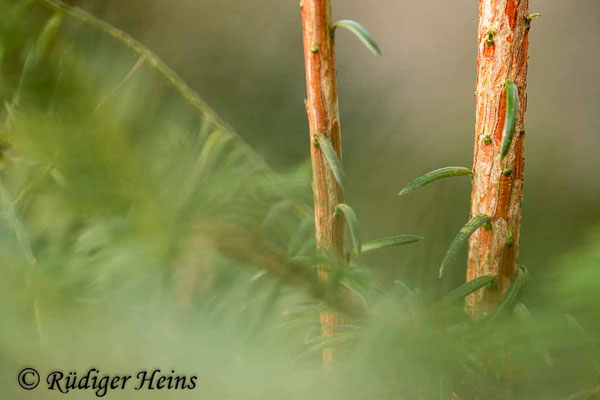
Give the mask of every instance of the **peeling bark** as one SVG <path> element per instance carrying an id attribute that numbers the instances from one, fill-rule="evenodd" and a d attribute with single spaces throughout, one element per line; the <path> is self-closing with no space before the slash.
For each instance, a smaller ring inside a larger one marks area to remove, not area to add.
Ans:
<path id="1" fill-rule="evenodd" d="M 471 200 L 471 216 L 486 214 L 492 218 L 491 229 L 480 229 L 472 235 L 469 241 L 467 281 L 483 275 L 494 275 L 497 279 L 497 285 L 493 288 L 482 290 L 468 297 L 466 304 L 467 312 L 475 317 L 485 314 L 502 297 L 516 275 L 519 246 L 524 162 L 523 150 L 524 132 L 524 116 L 527 105 L 526 87 L 527 83 L 529 19 L 529 0 L 479 0 L 479 15 L 476 104 L 476 125 L 473 170 L 473 186 Z M 506 111 L 506 97 L 504 85 L 507 79 L 514 81 L 519 91 L 519 100 L 515 133 L 508 155 L 501 160 L 500 149 Z"/>
<path id="2" fill-rule="evenodd" d="M 342 260 L 344 256 L 345 229 L 344 220 L 335 214 L 335 205 L 345 202 L 343 190 L 338 184 L 322 153 L 317 144 L 315 136 L 318 132 L 330 140 L 341 162 L 342 159 L 337 92 L 337 83 L 331 17 L 331 5 L 329 0 L 304 0 L 300 2 L 301 11 L 307 91 L 306 105 L 310 131 L 310 147 L 313 176 L 312 184 L 314 200 L 315 226 L 316 241 L 318 249 L 327 254 Z M 338 316 L 324 311 L 321 315 L 321 323 L 324 336 L 335 332 L 335 326 L 339 324 Z M 326 368 L 331 365 L 334 349 L 328 349 L 323 352 L 323 360 Z M 320 266 L 319 275 L 322 280 L 327 280 L 327 266 Z"/>

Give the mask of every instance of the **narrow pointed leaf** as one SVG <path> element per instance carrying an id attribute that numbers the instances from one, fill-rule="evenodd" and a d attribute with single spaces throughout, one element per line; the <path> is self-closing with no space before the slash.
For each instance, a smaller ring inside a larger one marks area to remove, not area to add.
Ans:
<path id="1" fill-rule="evenodd" d="M 335 177 L 336 180 L 342 189 L 344 188 L 345 176 L 342 165 L 336 151 L 328 138 L 318 132 L 315 136 L 318 142 L 320 148 Z"/>
<path id="2" fill-rule="evenodd" d="M 490 285 L 494 281 L 494 277 L 489 275 L 485 275 L 474 279 L 461 285 L 442 298 L 441 303 L 446 304 L 451 304 L 458 301 L 484 287 Z"/>
<path id="3" fill-rule="evenodd" d="M 310 341 L 308 344 L 312 344 L 308 348 L 297 357 L 295 361 L 299 361 L 309 356 L 326 349 L 343 346 L 359 339 L 363 333 L 361 332 L 341 332 L 320 336 Z"/>
<path id="4" fill-rule="evenodd" d="M 38 60 L 45 56 L 47 52 L 54 42 L 57 36 L 59 30 L 62 23 L 63 17 L 63 13 L 60 11 L 56 11 L 53 15 L 48 21 L 44 27 L 40 35 L 36 44 L 37 50 L 37 54 Z"/>
<path id="5" fill-rule="evenodd" d="M 381 55 L 381 51 L 379 47 L 375 41 L 366 29 L 361 25 L 357 22 L 352 20 L 341 20 L 336 22 L 333 26 L 334 29 L 338 27 L 342 27 L 347 29 L 353 33 L 373 54 L 377 55 Z"/>
<path id="6" fill-rule="evenodd" d="M 358 219 L 354 211 L 351 207 L 346 204 L 337 204 L 336 209 L 336 214 L 341 211 L 344 215 L 349 228 L 354 249 L 357 254 L 361 253 L 362 249 L 359 231 Z"/>
<path id="7" fill-rule="evenodd" d="M 504 158 L 508 154 L 514 135 L 517 117 L 517 113 L 519 101 L 518 96 L 518 89 L 515 83 L 508 79 L 505 84 L 506 98 L 506 109 L 504 126 L 501 144 L 501 158 Z"/>
<path id="8" fill-rule="evenodd" d="M 440 279 L 446 269 L 455 259 L 459 251 L 466 243 L 469 237 L 479 228 L 491 220 L 489 216 L 482 214 L 474 217 L 466 223 L 456 236 L 447 251 L 440 267 L 439 274 Z"/>
<path id="9" fill-rule="evenodd" d="M 526 268 L 523 266 L 519 266 L 517 274 L 513 283 L 508 290 L 504 299 L 502 302 L 492 314 L 489 319 L 493 319 L 505 312 L 506 309 L 511 309 L 519 293 L 521 288 L 526 281 L 528 274 Z"/>
<path id="10" fill-rule="evenodd" d="M 450 177 L 458 176 L 471 175 L 472 171 L 469 168 L 452 166 L 453 167 L 445 167 L 437 169 L 426 174 L 412 181 L 402 188 L 398 195 L 403 195 L 411 192 L 423 186 L 440 179 Z"/>
<path id="11" fill-rule="evenodd" d="M 378 239 L 364 243 L 361 248 L 362 252 L 365 253 L 372 252 L 378 250 L 417 242 L 423 240 L 424 238 L 420 236 L 412 235 L 400 235 Z"/>
<path id="12" fill-rule="evenodd" d="M 202 175 L 217 165 L 218 160 L 223 158 L 224 151 L 225 151 L 231 140 L 231 136 L 225 133 L 222 130 L 218 129 L 213 131 L 207 139 L 197 160 L 197 164 L 194 170 L 191 171 L 191 176 Z"/>

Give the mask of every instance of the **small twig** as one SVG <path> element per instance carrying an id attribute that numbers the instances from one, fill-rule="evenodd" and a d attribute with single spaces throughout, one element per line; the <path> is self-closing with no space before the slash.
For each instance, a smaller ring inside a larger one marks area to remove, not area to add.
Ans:
<path id="1" fill-rule="evenodd" d="M 71 6 L 61 0 L 37 0 L 44 6 L 54 11 L 62 11 L 65 15 L 69 17 L 90 25 L 110 36 L 127 47 L 139 58 L 143 57 L 148 60 L 148 64 L 162 76 L 166 82 L 176 90 L 191 106 L 202 114 L 205 118 L 209 118 L 219 127 L 233 135 L 239 143 L 248 153 L 251 156 L 266 169 L 272 171 L 266 163 L 242 138 L 234 129 L 221 119 L 218 115 L 193 89 L 189 87 L 181 77 L 165 63 L 153 52 L 131 36 L 123 31 L 77 7 Z"/>
<path id="2" fill-rule="evenodd" d="M 334 53 L 334 41 L 331 34 L 331 5 L 329 0 L 303 0 L 301 12 L 307 93 L 306 102 L 311 144 L 317 142 L 319 146 L 310 146 L 313 175 L 313 189 L 315 220 L 315 237 L 317 248 L 321 251 L 333 255 L 334 259 L 342 260 L 345 256 L 345 220 L 334 216 L 335 205 L 344 203 L 344 190 L 341 184 L 343 175 L 341 144 L 337 91 L 337 83 Z M 339 316 L 324 310 L 321 314 L 322 335 L 336 333 L 336 325 L 340 323 Z M 331 369 L 335 348 L 323 349 L 323 365 L 326 372 Z M 319 267 L 319 277 L 322 283 L 327 283 L 329 279 L 326 264 Z M 319 136 L 327 139 L 319 142 Z"/>
<path id="3" fill-rule="evenodd" d="M 127 47 L 140 59 L 147 60 L 149 65 L 196 110 L 203 115 L 204 119 L 210 121 L 223 131 L 228 132 L 253 160 L 268 173 L 279 175 L 267 163 L 264 159 L 257 154 L 253 149 L 231 126 L 221 119 L 217 113 L 191 88 L 184 81 L 180 76 L 160 59 L 156 54 L 125 32 L 77 7 L 71 6 L 61 0 L 37 0 L 44 6 L 52 10 L 62 12 L 69 17 L 90 25 L 110 36 Z M 311 215 L 313 210 L 303 204 L 297 204 L 301 212 Z"/>

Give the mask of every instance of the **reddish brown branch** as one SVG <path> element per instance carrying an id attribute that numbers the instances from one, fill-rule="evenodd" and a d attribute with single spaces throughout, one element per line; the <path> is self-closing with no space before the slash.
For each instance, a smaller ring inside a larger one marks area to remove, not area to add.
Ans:
<path id="1" fill-rule="evenodd" d="M 476 106 L 477 111 L 473 168 L 473 187 L 471 199 L 471 215 L 487 214 L 492 217 L 491 230 L 480 229 L 470 238 L 467 277 L 467 281 L 486 274 L 498 277 L 498 290 L 486 289 L 470 296 L 467 300 L 467 311 L 472 315 L 476 316 L 486 312 L 506 290 L 516 275 L 519 246 L 524 160 L 523 154 L 524 128 L 524 116 L 527 105 L 526 87 L 528 62 L 529 0 L 479 0 L 479 13 Z M 508 155 L 501 160 L 500 147 L 506 111 L 506 98 L 504 86 L 507 79 L 514 81 L 519 91 L 519 101 L 515 134 Z"/>
<path id="2" fill-rule="evenodd" d="M 343 190 L 336 181 L 333 173 L 316 143 L 315 134 L 320 133 L 329 139 L 341 160 L 341 147 L 337 92 L 337 85 L 331 17 L 331 6 L 329 0 L 303 0 L 300 4 L 301 10 L 307 90 L 306 106 L 310 132 L 310 148 L 313 173 L 313 186 L 316 241 L 320 250 L 342 259 L 344 255 L 344 223 L 341 218 L 335 216 L 334 209 L 336 205 L 343 202 Z M 339 320 L 334 314 L 324 312 L 320 317 L 324 335 L 334 332 Z M 324 364 L 330 366 L 334 351 L 328 350 L 324 352 Z M 326 265 L 319 270 L 321 279 L 327 280 Z"/>

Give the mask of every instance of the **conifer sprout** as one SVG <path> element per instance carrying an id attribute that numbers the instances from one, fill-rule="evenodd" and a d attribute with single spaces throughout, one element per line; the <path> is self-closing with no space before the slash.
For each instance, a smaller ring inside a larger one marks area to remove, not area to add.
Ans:
<path id="1" fill-rule="evenodd" d="M 400 196 L 411 192 L 421 187 L 437 180 L 450 177 L 471 175 L 472 173 L 470 169 L 463 167 L 443 167 L 430 172 L 424 175 L 419 177 L 412 181 L 402 188 L 398 195 Z"/>
<path id="2" fill-rule="evenodd" d="M 356 166 L 347 164 L 346 186 L 353 185 L 347 197 L 321 203 L 323 220 L 317 220 L 308 152 L 314 152 L 325 182 L 338 192 L 344 182 L 338 137 L 322 130 L 304 141 L 305 160 L 286 168 L 272 168 L 171 69 L 139 42 L 91 14 L 59 0 L 0 0 L 0 130 L 0 366 L 2 399 L 53 398 L 46 378 L 57 371 L 74 378 L 133 375 L 125 390 L 106 388 L 106 398 L 213 399 L 441 400 L 508 399 L 558 400 L 597 397 L 599 369 L 600 235 L 597 230 L 581 236 L 563 233 L 573 246 L 565 255 L 531 267 L 531 277 L 522 266 L 506 272 L 515 273 L 504 292 L 499 277 L 481 270 L 468 282 L 458 260 L 467 241 L 500 235 L 498 254 L 513 254 L 519 243 L 518 226 L 479 212 L 457 234 L 442 263 L 443 280 L 437 279 L 438 261 L 444 254 L 445 230 L 430 237 L 399 233 L 426 232 L 426 221 L 405 219 L 404 208 L 398 219 L 385 207 L 396 204 L 394 187 L 388 192 L 390 203 L 369 197 L 367 206 L 357 194 L 369 186 L 350 176 Z M 501 120 L 496 129 L 479 129 L 477 144 L 494 156 L 495 177 L 509 183 L 521 175 L 518 164 L 512 165 L 523 136 L 515 135 L 503 160 L 498 151 Z M 136 374 L 156 368 L 166 383 L 198 378 L 194 390 L 136 390 Z M 450 167 L 427 174 L 403 188 L 404 194 L 441 178 L 472 175 L 468 167 Z M 506 33 L 496 26 L 481 28 L 480 45 L 490 53 L 506 45 Z M 15 380 L 25 365 L 40 370 L 41 384 L 29 395 Z M 496 300 L 479 319 L 465 311 L 465 299 L 483 294 Z M 325 247 L 316 232 L 326 224 L 337 224 L 341 247 Z M 94 398 L 95 390 L 76 388 L 65 395 L 73 399 Z M 323 353 L 336 351 L 329 373 L 323 373 Z M 340 21 L 364 40 L 370 40 L 357 24 Z M 327 53 L 323 45 L 313 54 L 310 41 L 306 52 L 315 60 Z M 487 30 L 496 29 L 493 46 L 487 46 Z M 431 222 L 441 226 L 445 222 L 432 213 Z M 514 26 L 523 29 L 527 20 L 520 18 Z M 497 254 L 479 252 L 482 261 Z M 380 214 L 369 214 L 370 207 L 381 207 Z M 518 116 L 515 131 L 523 130 Z M 332 23 L 323 31 L 331 36 Z"/>

